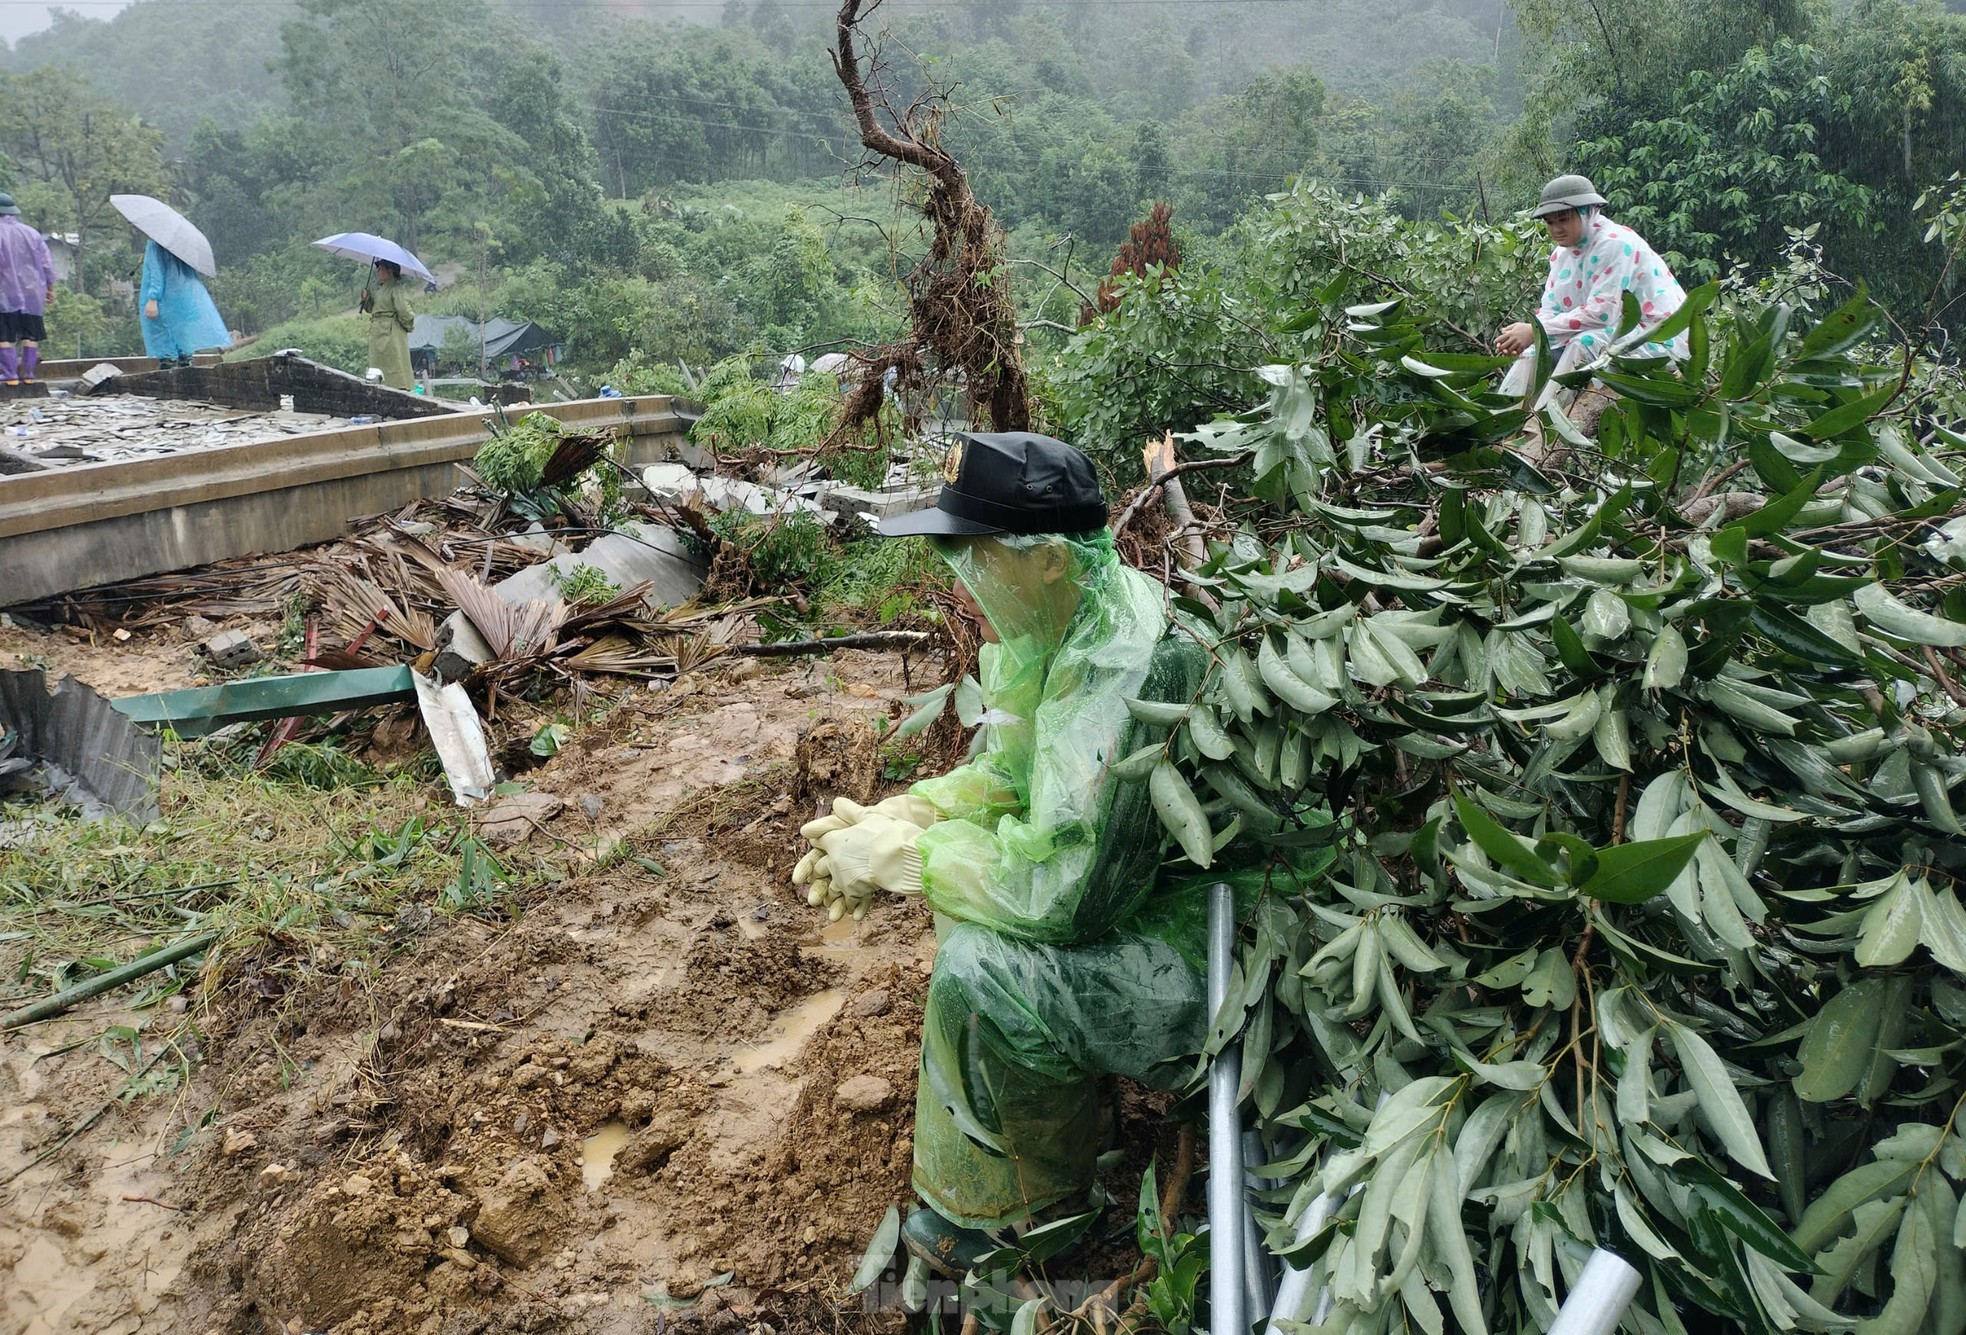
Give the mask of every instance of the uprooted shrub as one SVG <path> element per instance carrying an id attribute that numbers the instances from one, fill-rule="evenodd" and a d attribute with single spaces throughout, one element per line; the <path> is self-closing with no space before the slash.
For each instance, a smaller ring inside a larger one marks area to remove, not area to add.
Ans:
<path id="1" fill-rule="evenodd" d="M 890 402 L 867 420 L 841 424 L 843 402 L 839 378 L 825 372 L 809 371 L 787 392 L 752 376 L 746 359 L 734 359 L 714 367 L 701 386 L 705 412 L 691 429 L 691 438 L 720 457 L 779 467 L 810 457 L 831 477 L 852 486 L 878 488 L 891 465 L 891 448 L 902 440 L 899 412 Z"/>

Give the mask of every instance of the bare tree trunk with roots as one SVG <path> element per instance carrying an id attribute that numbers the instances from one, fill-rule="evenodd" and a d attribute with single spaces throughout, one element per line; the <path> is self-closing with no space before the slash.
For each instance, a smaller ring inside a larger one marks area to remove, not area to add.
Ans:
<path id="1" fill-rule="evenodd" d="M 922 209 L 933 229 L 929 252 L 907 277 L 911 327 L 903 340 L 860 357 L 866 366 L 860 383 L 848 397 L 843 422 L 849 426 L 874 418 L 884 399 L 883 375 L 892 366 L 904 382 L 923 385 L 931 374 L 960 373 L 971 420 L 999 431 L 1030 430 L 1032 412 L 1022 365 L 1016 311 L 1011 295 L 1004 233 L 976 198 L 959 163 L 938 144 L 945 96 L 927 91 L 899 112 L 877 50 L 863 63 L 856 46 L 859 25 L 882 0 L 843 0 L 837 16 L 837 46 L 831 57 L 837 74 L 848 93 L 862 144 L 871 154 L 921 170 L 931 181 Z"/>

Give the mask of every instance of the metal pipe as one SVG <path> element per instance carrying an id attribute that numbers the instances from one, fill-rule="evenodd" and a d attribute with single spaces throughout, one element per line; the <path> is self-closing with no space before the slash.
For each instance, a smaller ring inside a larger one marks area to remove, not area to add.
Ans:
<path id="1" fill-rule="evenodd" d="M 1641 1281 L 1640 1273 L 1620 1257 L 1605 1249 L 1596 1249 L 1591 1254 L 1577 1282 L 1560 1308 L 1547 1335 L 1609 1335 L 1617 1328 Z"/>
<path id="2" fill-rule="evenodd" d="M 1240 1082 L 1240 1045 L 1232 1041 L 1215 1058 L 1210 1072 L 1208 1204 L 1209 1208 L 1211 1335 L 1246 1335 L 1245 1307 L 1244 1214 L 1247 1209 L 1237 1096 Z M 1221 1013 L 1232 968 L 1236 928 L 1234 896 L 1230 885 L 1217 882 L 1209 888 L 1208 987 L 1210 1017 Z"/>
<path id="3" fill-rule="evenodd" d="M 1286 1321 L 1301 1322 L 1307 1318 L 1311 1297 L 1312 1267 L 1297 1269 L 1286 1263 L 1283 1267 L 1281 1282 L 1266 1325 L 1265 1335 L 1285 1335 L 1281 1322 Z M 1335 1207 L 1335 1202 L 1329 1194 L 1321 1193 L 1309 1203 L 1299 1221 L 1293 1240 L 1293 1246 L 1304 1244 L 1321 1229 L 1329 1219 Z"/>
<path id="4" fill-rule="evenodd" d="M 1255 1176 L 1253 1166 L 1266 1161 L 1261 1136 L 1253 1129 L 1245 1129 L 1241 1137 L 1241 1148 L 1245 1170 L 1245 1197 L 1242 1211 L 1244 1242 L 1245 1314 L 1251 1321 L 1269 1311 L 1275 1288 L 1274 1263 L 1257 1222 L 1254 1206 L 1255 1194 L 1274 1186 L 1270 1180 Z"/>
<path id="5" fill-rule="evenodd" d="M 1263 1335 L 1285 1335 L 1280 1321 L 1309 1321 L 1320 1326 L 1328 1317 L 1332 1303 L 1328 1289 L 1319 1290 L 1314 1310 L 1307 1315 L 1305 1310 L 1310 1297 L 1311 1269 L 1294 1269 L 1285 1262 L 1276 1302 L 1273 1307 Z M 1323 1227 L 1337 1208 L 1338 1202 L 1327 1193 L 1321 1193 L 1310 1202 L 1301 1217 L 1293 1241 L 1293 1249 L 1305 1243 Z M 1374 1108 L 1383 1108 L 1391 1095 L 1382 1091 Z M 1352 1196 L 1364 1187 L 1363 1181 L 1353 1186 L 1347 1194 Z"/>
<path id="6" fill-rule="evenodd" d="M 1253 1212 L 1246 1200 L 1241 1213 L 1244 1303 L 1242 1308 L 1246 1314 L 1260 1314 L 1268 1310 L 1271 1292 L 1266 1261 L 1268 1256 Z"/>

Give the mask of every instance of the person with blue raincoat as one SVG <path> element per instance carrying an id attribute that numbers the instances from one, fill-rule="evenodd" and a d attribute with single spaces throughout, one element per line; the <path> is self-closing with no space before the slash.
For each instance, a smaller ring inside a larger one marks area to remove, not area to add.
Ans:
<path id="1" fill-rule="evenodd" d="M 1165 838 L 1144 782 L 1121 782 L 1113 765 L 1168 734 L 1133 717 L 1127 698 L 1187 703 L 1209 661 L 1200 641 L 1171 619 L 1164 587 L 1118 559 L 1095 469 L 1080 451 L 1041 434 L 964 434 L 950 454 L 936 507 L 883 521 L 882 536 L 927 535 L 988 625 L 978 665 L 985 710 L 981 750 L 969 763 L 871 807 L 841 799 L 802 831 L 813 845 L 793 874 L 812 903 L 860 916 L 880 890 L 922 897 L 933 911 L 939 944 L 926 1000 L 915 1127 L 913 1185 L 924 1203 L 903 1225 L 903 1244 L 943 1274 L 958 1276 L 994 1244 L 990 1236 L 1083 1195 L 1092 1183 L 1105 1117 L 1096 1081 L 1110 1074 L 1168 1088 L 1185 1082 L 1206 1036 L 1204 883 L 1161 876 Z"/>
<path id="2" fill-rule="evenodd" d="M 147 240 L 138 295 L 145 353 L 167 367 L 189 365 L 195 351 L 228 347 L 231 336 L 200 276 L 193 268 L 154 240 Z"/>

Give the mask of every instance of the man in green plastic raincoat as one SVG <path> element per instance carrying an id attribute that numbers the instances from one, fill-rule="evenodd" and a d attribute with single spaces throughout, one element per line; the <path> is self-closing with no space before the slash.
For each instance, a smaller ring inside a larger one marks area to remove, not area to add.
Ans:
<path id="1" fill-rule="evenodd" d="M 1091 1185 L 1103 1125 L 1095 1079 L 1111 1074 L 1169 1086 L 1185 1075 L 1171 1060 L 1200 1051 L 1205 1038 L 1205 907 L 1198 889 L 1155 889 L 1165 839 L 1144 783 L 1119 781 L 1112 765 L 1167 734 L 1132 717 L 1127 698 L 1188 702 L 1206 666 L 1206 653 L 1170 619 L 1164 587 L 1118 560 L 1094 468 L 1080 451 L 1040 434 L 966 434 L 951 452 L 936 507 L 885 521 L 883 536 L 927 535 L 980 609 L 992 633 L 978 658 L 985 708 L 983 749 L 970 763 L 869 808 L 844 800 L 803 831 L 814 846 L 794 874 L 814 902 L 862 915 L 878 890 L 921 895 L 934 911 L 939 943 L 925 1013 L 912 1180 L 924 1203 L 902 1230 L 909 1251 L 954 1276 L 993 1245 L 987 1233 L 1027 1223 L 1040 1211 L 1079 1196 Z"/>

